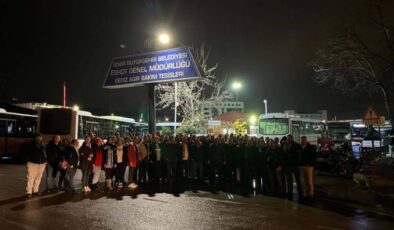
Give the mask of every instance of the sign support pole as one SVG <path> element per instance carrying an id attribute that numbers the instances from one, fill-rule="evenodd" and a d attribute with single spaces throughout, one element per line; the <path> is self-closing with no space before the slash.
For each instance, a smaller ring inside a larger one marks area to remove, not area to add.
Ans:
<path id="1" fill-rule="evenodd" d="M 174 102 L 175 102 L 174 109 L 174 135 L 176 135 L 177 123 L 176 125 L 177 121 L 177 104 L 178 106 L 177 97 L 177 82 L 174 82 L 174 92 L 175 90 L 174 95 L 175 93 L 174 97 L 175 95 Z"/>
<path id="2" fill-rule="evenodd" d="M 156 109 L 155 102 L 156 98 L 155 89 L 156 84 L 155 83 L 152 83 L 148 84 L 148 123 L 149 133 L 154 136 L 156 133 Z"/>

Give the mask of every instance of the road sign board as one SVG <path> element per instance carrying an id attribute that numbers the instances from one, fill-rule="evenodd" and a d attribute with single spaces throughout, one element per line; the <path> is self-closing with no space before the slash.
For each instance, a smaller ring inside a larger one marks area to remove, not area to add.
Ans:
<path id="1" fill-rule="evenodd" d="M 372 106 L 369 106 L 367 112 L 364 114 L 363 119 L 363 123 L 367 125 L 384 125 L 385 121 L 385 117 L 383 116 L 379 116 L 379 114 L 374 110 Z"/>
<path id="2" fill-rule="evenodd" d="M 112 89 L 139 86 L 151 83 L 159 83 L 195 79 L 203 77 L 203 72 L 199 66 L 196 63 L 189 49 L 187 48 L 175 48 L 173 49 L 163 50 L 147 53 L 138 54 L 122 57 L 118 57 L 113 59 L 105 80 L 103 87 Z"/>

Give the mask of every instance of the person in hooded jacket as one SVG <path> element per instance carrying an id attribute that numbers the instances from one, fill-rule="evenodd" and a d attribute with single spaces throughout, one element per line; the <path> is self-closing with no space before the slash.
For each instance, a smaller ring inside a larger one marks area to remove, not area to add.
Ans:
<path id="1" fill-rule="evenodd" d="M 64 187 L 66 192 L 74 193 L 75 191 L 74 185 L 73 181 L 77 170 L 79 165 L 79 153 L 78 149 L 80 145 L 78 140 L 77 139 L 73 139 L 69 148 L 66 149 L 65 159 L 68 163 L 68 166 L 66 175 L 64 183 Z"/>
<path id="2" fill-rule="evenodd" d="M 138 148 L 136 147 L 136 143 L 138 142 L 137 138 L 134 138 L 134 140 L 132 140 L 128 138 L 125 142 L 126 142 L 125 147 L 124 146 L 127 156 L 127 160 L 129 168 L 129 181 L 128 179 L 129 185 L 127 186 L 131 189 L 134 189 L 138 187 L 137 182 L 138 159 Z"/>
<path id="3" fill-rule="evenodd" d="M 82 145 L 79 150 L 80 160 L 80 165 L 82 172 L 82 180 L 83 192 L 90 192 L 91 190 L 89 186 L 89 177 L 92 171 L 94 160 L 94 153 L 91 141 L 91 137 L 90 136 L 86 136 Z"/>
<path id="4" fill-rule="evenodd" d="M 113 142 L 114 138 L 112 137 L 108 137 L 107 141 L 104 146 L 103 149 L 103 159 L 102 163 L 103 165 L 102 167 L 105 172 L 106 186 L 107 190 L 112 190 L 113 188 L 113 184 L 112 186 L 113 181 L 114 173 L 115 155 L 117 151 L 116 144 L 115 146 Z"/>
<path id="5" fill-rule="evenodd" d="M 127 164 L 127 151 L 125 151 L 124 146 L 124 142 L 123 138 L 119 137 L 120 138 L 117 138 L 116 146 L 115 159 L 114 163 L 115 173 L 115 183 L 118 188 L 123 188 L 125 172 Z"/>
<path id="6" fill-rule="evenodd" d="M 94 190 L 98 189 L 99 185 L 99 181 L 102 170 L 103 154 L 103 147 L 104 143 L 102 139 L 98 138 L 95 138 L 95 143 L 91 146 L 93 146 L 94 158 L 93 169 L 92 188 Z"/>

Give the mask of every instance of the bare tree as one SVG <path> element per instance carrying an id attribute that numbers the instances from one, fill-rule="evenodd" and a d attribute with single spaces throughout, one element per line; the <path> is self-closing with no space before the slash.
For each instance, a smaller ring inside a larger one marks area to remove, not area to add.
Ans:
<path id="1" fill-rule="evenodd" d="M 218 66 L 218 64 L 211 67 L 208 65 L 209 51 L 205 49 L 204 44 L 198 49 L 191 49 L 198 65 L 200 65 L 205 74 L 204 78 L 196 80 L 177 82 L 177 92 L 175 95 L 175 90 L 174 83 L 159 84 L 156 89 L 157 91 L 157 95 L 156 108 L 161 109 L 170 108 L 174 109 L 175 101 L 177 101 L 177 105 L 182 115 L 184 124 L 192 126 L 200 127 L 202 123 L 203 117 L 200 110 L 203 103 L 208 103 L 215 107 L 220 102 L 224 100 L 231 99 L 232 95 L 230 91 L 224 89 L 225 81 L 219 81 L 216 77 L 214 73 Z"/>
<path id="2" fill-rule="evenodd" d="M 380 92 L 383 98 L 387 114 L 393 125 L 394 123 L 393 112 L 391 107 L 390 96 L 390 89 L 394 84 L 394 45 L 391 36 L 391 31 L 388 25 L 387 20 L 384 16 L 382 5 L 380 1 L 376 0 L 374 3 L 375 9 L 375 13 L 371 20 L 378 33 L 372 35 L 378 37 L 382 39 L 372 44 L 366 42 L 367 38 L 363 37 L 352 29 L 345 29 L 339 32 L 320 47 L 316 52 L 316 59 L 311 63 L 315 74 L 314 79 L 317 83 L 322 84 L 331 83 L 337 89 L 343 92 L 350 92 L 354 94 L 362 92 Z"/>

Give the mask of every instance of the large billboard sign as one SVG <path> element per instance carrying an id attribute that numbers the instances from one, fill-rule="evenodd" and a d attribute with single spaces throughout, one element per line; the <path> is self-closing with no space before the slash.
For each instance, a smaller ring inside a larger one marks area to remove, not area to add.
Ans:
<path id="1" fill-rule="evenodd" d="M 148 53 L 144 53 L 121 57 L 118 57 L 113 59 L 105 80 L 103 87 L 112 89 L 139 86 L 151 83 L 160 83 L 195 79 L 203 77 L 203 72 L 199 66 L 196 63 L 188 48 L 173 48 L 175 49 L 162 50 Z"/>

